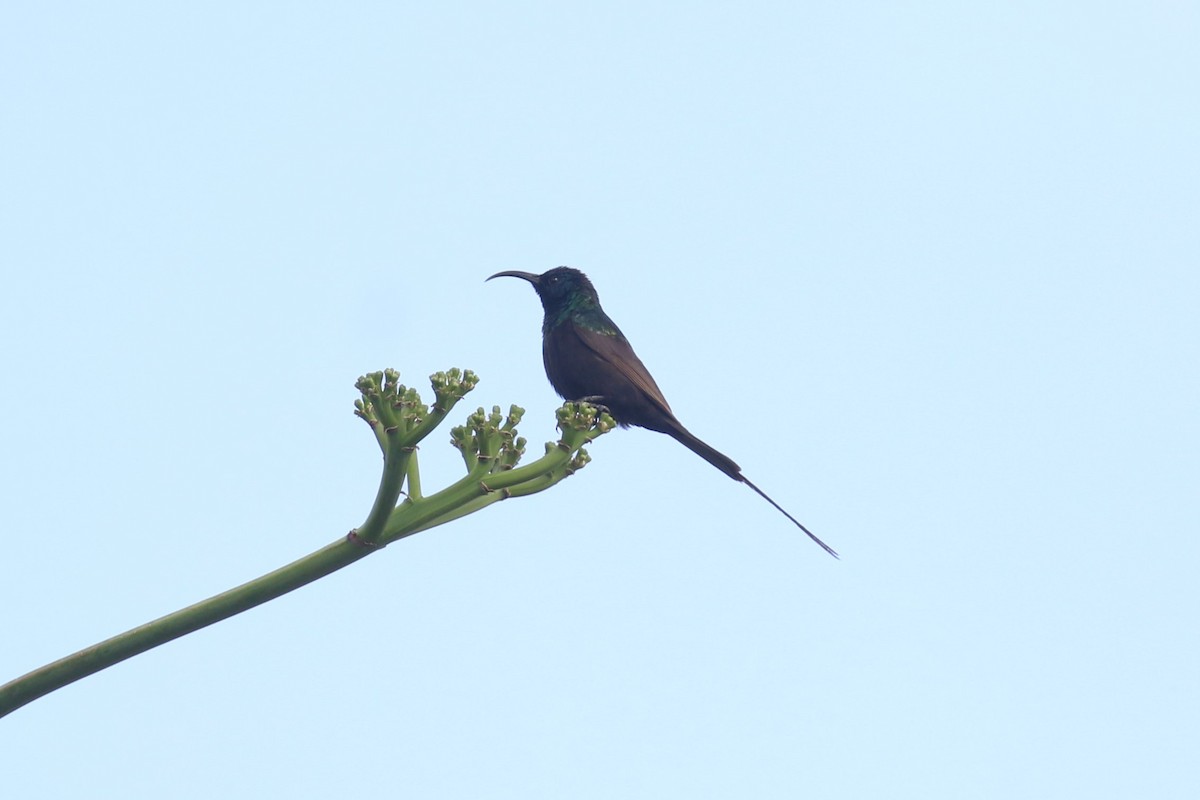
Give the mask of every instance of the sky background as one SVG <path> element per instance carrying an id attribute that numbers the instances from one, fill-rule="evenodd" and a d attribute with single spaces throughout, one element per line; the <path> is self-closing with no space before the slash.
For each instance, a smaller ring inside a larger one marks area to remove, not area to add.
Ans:
<path id="1" fill-rule="evenodd" d="M 1200 792 L 1200 420 L 1200 7 L 1176 3 L 204 3 L 9 4 L 0 15 L 0 305 L 4 390 L 0 395 L 0 682 L 259 575 L 331 542 L 365 519 L 378 481 L 378 447 L 351 409 L 358 375 L 391 366 L 427 393 L 427 374 L 460 365 L 483 379 L 450 418 L 458 425 L 475 406 L 522 404 L 532 455 L 553 437 L 557 399 L 541 371 L 539 303 L 528 285 L 485 276 L 568 264 L 585 270 L 683 421 L 843 555 L 832 560 L 759 498 L 663 435 L 632 429 L 600 438 L 588 468 L 546 493 L 511 501 L 404 541 L 300 591 L 75 683 L 0 720 L 0 768 L 7 797 L 851 798 L 1193 798 Z M 462 474 L 446 428 L 421 449 L 426 492 Z"/>

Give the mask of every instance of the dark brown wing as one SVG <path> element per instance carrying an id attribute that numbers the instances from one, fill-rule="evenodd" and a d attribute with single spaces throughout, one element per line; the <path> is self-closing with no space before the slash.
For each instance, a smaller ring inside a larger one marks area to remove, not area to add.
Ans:
<path id="1" fill-rule="evenodd" d="M 613 334 L 602 333 L 572 325 L 571 328 L 580 341 L 600 359 L 616 370 L 622 378 L 630 383 L 642 394 L 665 412 L 673 416 L 671 409 L 661 390 L 643 363 L 633 350 L 627 339 L 619 333 Z"/>
<path id="2" fill-rule="evenodd" d="M 670 435 L 735 480 L 744 480 L 737 463 L 690 433 L 675 417 L 653 378 L 625 339 L 584 328 L 573 328 L 575 351 L 585 353 L 591 360 L 588 370 L 590 375 L 602 377 L 597 384 L 605 387 L 603 391 L 587 392 L 582 395 L 601 394 L 618 422 L 635 425 Z"/>

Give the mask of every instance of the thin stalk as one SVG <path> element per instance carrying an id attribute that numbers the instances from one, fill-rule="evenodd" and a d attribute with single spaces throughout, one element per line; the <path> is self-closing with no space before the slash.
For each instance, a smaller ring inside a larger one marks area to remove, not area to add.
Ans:
<path id="1" fill-rule="evenodd" d="M 118 635 L 33 671 L 0 687 L 0 717 L 46 694 L 131 657 L 281 596 L 344 567 L 377 551 L 345 537 L 315 552 L 261 577 Z"/>

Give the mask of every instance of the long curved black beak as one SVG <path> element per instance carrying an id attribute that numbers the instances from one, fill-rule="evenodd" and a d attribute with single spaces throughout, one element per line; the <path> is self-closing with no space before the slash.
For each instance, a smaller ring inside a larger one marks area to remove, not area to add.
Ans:
<path id="1" fill-rule="evenodd" d="M 485 280 L 489 281 L 494 278 L 499 277 L 511 277 L 520 278 L 528 281 L 536 287 L 540 279 L 540 275 L 521 271 L 503 271 L 490 276 Z"/>

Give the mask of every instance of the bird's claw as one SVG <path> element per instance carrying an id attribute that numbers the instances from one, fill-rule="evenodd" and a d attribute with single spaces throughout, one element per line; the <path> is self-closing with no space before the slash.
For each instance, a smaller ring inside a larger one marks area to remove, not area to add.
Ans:
<path id="1" fill-rule="evenodd" d="M 605 399 L 602 395 L 581 397 L 575 402 L 582 403 L 586 403 L 593 406 L 597 411 L 595 421 L 599 422 L 601 414 L 608 414 L 612 416 L 611 410 L 601 402 Z"/>

